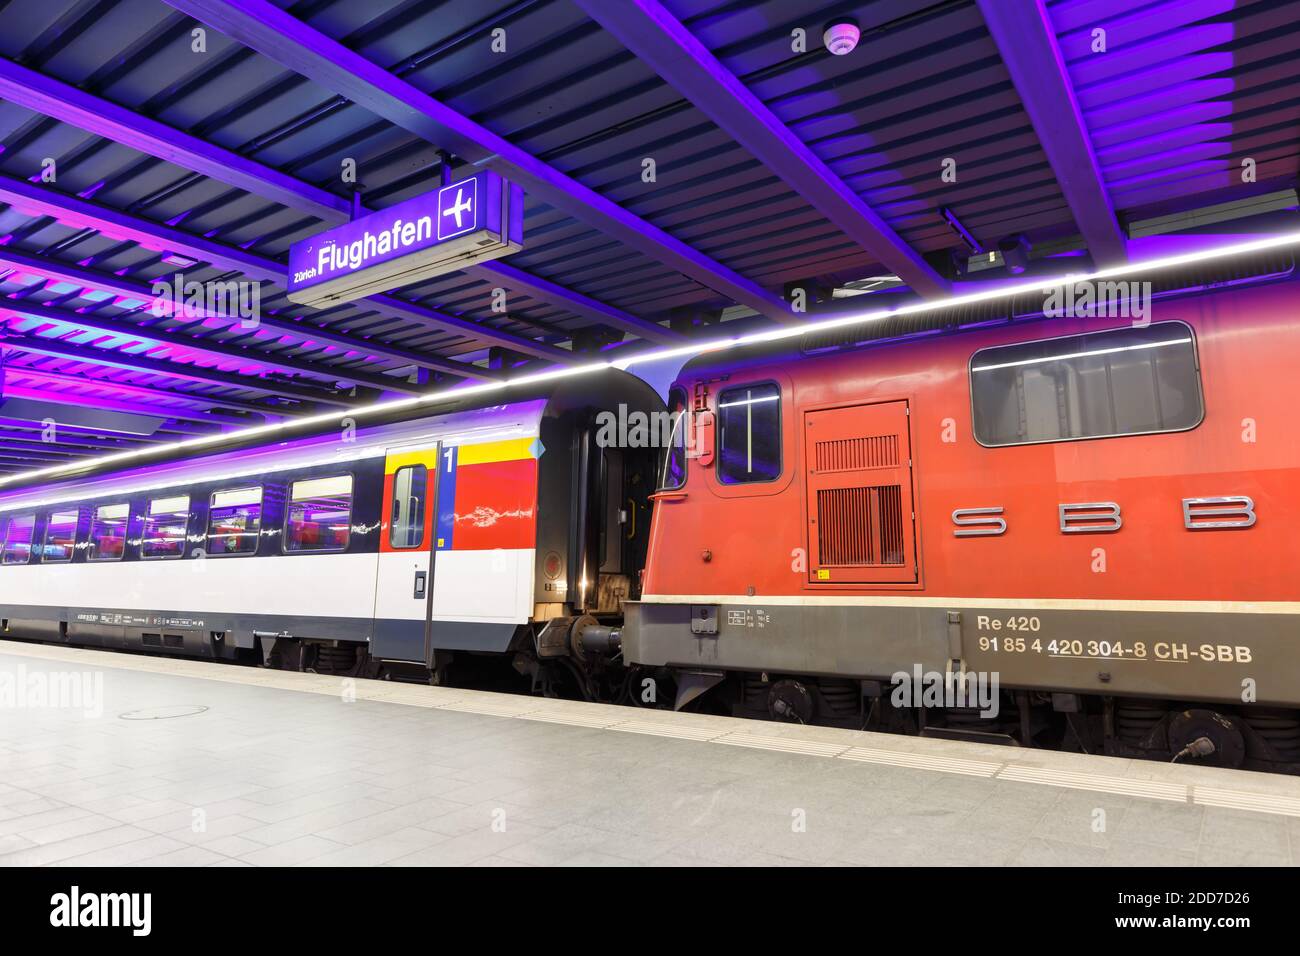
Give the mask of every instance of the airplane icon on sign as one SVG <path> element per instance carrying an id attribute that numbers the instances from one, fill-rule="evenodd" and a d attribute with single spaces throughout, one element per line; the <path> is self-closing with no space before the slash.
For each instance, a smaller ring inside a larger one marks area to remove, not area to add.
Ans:
<path id="1" fill-rule="evenodd" d="M 471 199 L 464 197 L 462 189 L 457 188 L 456 199 L 454 204 L 443 212 L 444 216 L 455 216 L 456 226 L 457 231 L 463 227 L 462 218 L 463 213 L 472 211 L 473 203 Z"/>

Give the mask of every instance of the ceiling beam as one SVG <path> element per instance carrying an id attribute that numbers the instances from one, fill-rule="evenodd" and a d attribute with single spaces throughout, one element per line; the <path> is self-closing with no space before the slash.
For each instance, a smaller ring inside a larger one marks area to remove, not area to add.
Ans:
<path id="1" fill-rule="evenodd" d="M 83 313 L 20 300 L 11 303 L 0 300 L 0 316 L 7 312 L 18 316 L 75 326 L 89 333 L 99 333 L 151 341 L 205 355 L 217 361 L 236 361 L 256 364 L 267 370 L 292 375 L 307 375 L 326 379 L 330 382 L 401 392 L 414 395 L 423 394 L 428 388 L 412 384 L 403 379 L 378 374 L 340 369 L 210 338 L 198 338 L 184 333 L 155 326 L 143 326 L 114 317 L 90 312 Z"/>
<path id="2" fill-rule="evenodd" d="M 101 438 L 95 439 L 90 435 L 72 432 L 61 426 L 57 429 L 55 439 L 49 443 L 42 437 L 36 437 L 35 433 L 44 430 L 45 425 L 34 425 L 29 429 L 19 429 L 11 423 L 0 424 L 0 439 L 13 443 L 20 443 L 34 446 L 51 445 L 55 447 L 108 450 L 123 450 L 141 447 L 140 436 L 128 436 L 120 433 L 111 438 Z"/>
<path id="3" fill-rule="evenodd" d="M 1127 262 L 1126 240 L 1113 208 L 1044 0 L 1023 0 L 1014 4 L 1003 0 L 978 0 L 979 7 L 1033 126 L 1095 265 L 1100 269 Z"/>
<path id="4" fill-rule="evenodd" d="M 280 172 L 276 169 L 174 128 L 0 56 L 0 99 L 4 100 L 245 191 L 336 225 L 352 219 L 351 200 Z M 656 342 L 671 343 L 683 341 L 683 337 L 663 327 L 513 267 L 490 263 L 462 270 L 494 282 L 503 282 L 537 299 Z"/>
<path id="5" fill-rule="evenodd" d="M 70 195 L 22 179 L 0 174 L 0 200 L 32 215 L 46 215 L 72 227 L 93 229 L 115 239 L 134 242 L 150 250 L 176 252 L 226 270 L 238 271 L 255 280 L 271 282 L 283 290 L 288 285 L 286 264 L 132 215 L 80 197 Z M 489 345 L 499 345 L 520 353 L 566 364 L 578 364 L 584 359 L 564 349 L 488 327 L 461 317 L 448 315 L 389 295 L 374 295 L 357 301 L 370 304 L 387 314 L 411 322 L 431 331 L 447 332 Z M 482 378 L 483 370 L 465 363 L 452 363 L 455 374 L 471 378 Z"/>
<path id="6" fill-rule="evenodd" d="M 776 321 L 794 321 L 796 317 L 785 303 L 777 296 L 452 109 L 335 40 L 264 0 L 168 0 L 170 5 L 363 108 L 479 166 L 492 169 L 554 207 L 726 297 Z"/>
<path id="7" fill-rule="evenodd" d="M 760 100 L 743 82 L 730 71 L 685 26 L 655 0 L 612 2 L 608 0 L 576 0 L 577 5 L 669 84 L 730 135 L 846 235 L 921 296 L 933 297 L 949 293 L 949 283 Z"/>
<path id="8" fill-rule="evenodd" d="M 0 341 L 0 349 L 15 350 L 132 371 L 160 375 L 203 384 L 260 391 L 268 394 L 343 407 L 353 405 L 353 399 L 327 390 L 316 390 L 297 385 L 164 360 L 159 360 L 114 349 L 75 344 L 61 340 L 32 335 L 8 335 Z"/>
<path id="9" fill-rule="evenodd" d="M 147 404 L 141 405 L 96 398 L 95 403 L 114 410 L 164 415 L 171 419 L 226 425 L 250 424 L 238 417 L 215 415 L 206 410 L 150 404 L 159 401 L 184 401 L 219 409 L 248 412 L 263 416 L 271 422 L 299 414 L 315 413 L 321 409 L 295 407 L 288 410 L 202 394 L 188 393 L 101 378 L 57 372 L 33 366 L 8 363 L 5 367 L 7 378 L 2 392 L 14 394 L 13 380 L 18 379 L 34 379 L 51 384 L 106 390 L 143 400 Z M 69 401 L 82 400 L 69 392 Z"/>
<path id="10" fill-rule="evenodd" d="M 78 449 L 61 447 L 55 443 L 40 442 L 32 443 L 25 443 L 0 440 L 0 450 L 11 452 L 20 452 L 25 457 L 40 458 L 50 458 L 54 460 L 64 460 L 83 457 L 89 454 L 85 449 Z"/>

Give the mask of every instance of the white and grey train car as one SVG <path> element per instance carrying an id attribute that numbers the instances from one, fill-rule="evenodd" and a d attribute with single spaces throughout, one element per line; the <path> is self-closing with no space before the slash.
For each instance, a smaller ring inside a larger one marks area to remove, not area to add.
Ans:
<path id="1" fill-rule="evenodd" d="M 72 480 L 6 491 L 0 498 L 0 627 L 6 637 L 251 661 L 336 673 L 422 673 L 437 680 L 460 652 L 513 653 L 517 669 L 543 684 L 558 672 L 539 663 L 561 662 L 566 682 L 592 680 L 579 631 L 614 620 L 623 599 L 636 596 L 649 526 L 647 496 L 654 481 L 654 450 L 611 447 L 597 438 L 600 411 L 662 412 L 662 402 L 648 384 L 612 369 L 536 386 L 450 400 L 358 418 L 354 431 L 343 419 L 290 440 L 259 444 L 246 439 L 197 456 L 178 454 L 115 472 L 89 467 Z"/>

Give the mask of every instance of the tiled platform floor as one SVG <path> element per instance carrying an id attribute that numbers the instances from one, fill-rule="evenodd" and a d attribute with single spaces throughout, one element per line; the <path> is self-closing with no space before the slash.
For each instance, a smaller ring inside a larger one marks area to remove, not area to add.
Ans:
<path id="1" fill-rule="evenodd" d="M 0 644 L 0 672 L 38 685 L 55 675 L 102 674 L 102 714 L 80 709 L 0 705 L 0 863 L 7 865 L 257 865 L 1102 864 L 1289 864 L 1300 860 L 1300 780 L 1272 775 L 1137 762 L 381 683 L 8 642 Z M 163 719 L 122 719 L 121 713 L 175 705 L 206 706 L 200 714 Z"/>

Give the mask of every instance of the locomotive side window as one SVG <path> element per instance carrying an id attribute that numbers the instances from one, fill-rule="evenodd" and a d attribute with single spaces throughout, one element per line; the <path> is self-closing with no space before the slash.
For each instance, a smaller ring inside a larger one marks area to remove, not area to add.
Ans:
<path id="1" fill-rule="evenodd" d="M 300 480 L 292 483 L 285 527 L 284 548 L 289 552 L 343 551 L 349 542 L 352 493 L 352 475 L 341 475 L 332 477 Z"/>
<path id="2" fill-rule="evenodd" d="M 777 480 L 781 473 L 780 390 L 773 382 L 725 390 L 719 393 L 718 404 L 719 427 L 717 476 L 723 483 L 745 483 Z"/>
<path id="3" fill-rule="evenodd" d="M 390 533 L 390 546 L 399 549 L 419 548 L 423 543 L 428 478 L 426 465 L 417 464 L 400 467 L 394 475 L 393 484 Z"/>
<path id="4" fill-rule="evenodd" d="M 46 527 L 41 554 L 42 562 L 65 562 L 71 560 L 74 551 L 79 515 L 78 509 L 51 513 Z"/>
<path id="5" fill-rule="evenodd" d="M 1190 328 L 1182 322 L 1166 322 L 979 350 L 971 359 L 970 373 L 975 438 L 986 447 L 1180 431 L 1194 428 L 1203 418 L 1203 406 L 1194 338 Z"/>
<path id="6" fill-rule="evenodd" d="M 263 503 L 261 486 L 214 492 L 211 497 L 207 541 L 209 554 L 215 556 L 235 554 L 247 554 L 256 552 L 260 533 Z"/>
<path id="7" fill-rule="evenodd" d="M 2 560 L 4 565 L 25 564 L 30 560 L 33 532 L 35 523 L 35 514 L 13 516 L 9 521 L 5 535 Z"/>
<path id="8" fill-rule="evenodd" d="M 129 515 L 129 505 L 125 503 L 98 506 L 93 513 L 89 535 L 88 560 L 96 561 L 117 560 L 123 556 Z"/>
<path id="9" fill-rule="evenodd" d="M 687 447 L 687 432 L 690 417 L 688 411 L 685 391 L 677 386 L 669 390 L 668 403 L 671 426 L 668 443 L 665 451 L 658 484 L 659 490 L 674 490 L 683 487 L 686 481 Z"/>
<path id="10" fill-rule="evenodd" d="M 169 498 L 151 499 L 145 516 L 141 548 L 141 558 L 173 558 L 182 556 L 185 549 L 189 512 L 189 495 L 183 495 Z"/>

